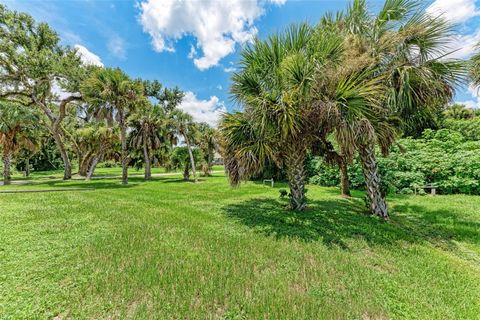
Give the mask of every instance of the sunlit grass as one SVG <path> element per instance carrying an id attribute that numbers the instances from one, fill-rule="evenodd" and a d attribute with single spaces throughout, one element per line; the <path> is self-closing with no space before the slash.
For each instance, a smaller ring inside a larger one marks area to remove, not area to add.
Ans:
<path id="1" fill-rule="evenodd" d="M 280 184 L 273 189 L 253 182 L 232 190 L 221 173 L 211 178 L 202 178 L 198 184 L 181 181 L 181 176 L 156 177 L 153 181 L 145 182 L 139 177 L 130 178 L 130 186 L 122 187 L 118 179 L 79 181 L 38 180 L 35 185 L 0 187 L 0 191 L 14 188 L 95 187 L 94 191 L 42 193 L 0 194 L 0 318 L 11 319 L 49 318 L 96 319 L 100 318 L 177 319 L 413 319 L 476 319 L 480 313 L 480 196 L 406 196 L 389 199 L 393 217 L 388 223 L 364 214 L 363 194 L 357 192 L 353 200 L 339 198 L 337 189 L 309 186 L 310 208 L 301 214 L 283 210 L 285 203 L 277 197 Z"/>

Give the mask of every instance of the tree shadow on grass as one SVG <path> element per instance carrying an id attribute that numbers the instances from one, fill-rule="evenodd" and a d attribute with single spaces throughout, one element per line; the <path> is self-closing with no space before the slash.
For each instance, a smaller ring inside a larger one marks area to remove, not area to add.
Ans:
<path id="1" fill-rule="evenodd" d="M 367 214 L 363 199 L 359 198 L 343 199 L 336 199 L 314 200 L 309 202 L 309 207 L 303 212 L 290 211 L 285 209 L 285 202 L 273 199 L 253 199 L 241 203 L 231 204 L 223 208 L 225 215 L 242 223 L 260 233 L 278 238 L 296 238 L 305 241 L 321 241 L 328 246 L 335 246 L 348 249 L 348 240 L 357 239 L 363 239 L 370 245 L 394 245 L 400 242 L 417 243 L 427 242 L 444 247 L 453 245 L 453 240 L 470 242 L 480 244 L 479 233 L 480 223 L 464 220 L 455 214 L 446 210 L 430 211 L 424 207 L 403 205 L 397 206 L 391 212 L 391 219 L 386 221 Z"/>
<path id="2" fill-rule="evenodd" d="M 176 178 L 171 178 L 164 181 L 162 182 L 165 183 L 195 183 L 194 180 L 190 179 L 188 180 L 184 180 L 183 178 L 179 178 L 175 179 Z M 197 182 L 203 182 L 207 180 L 200 178 L 199 178 L 198 177 Z"/>
<path id="3" fill-rule="evenodd" d="M 92 180 L 88 181 L 82 180 L 70 180 L 66 181 L 58 180 L 35 182 L 34 185 L 38 187 L 53 188 L 83 188 L 106 189 L 119 189 L 132 188 L 138 185 L 138 181 L 134 179 L 129 179 L 130 183 L 126 185 L 122 185 L 120 180 Z"/>

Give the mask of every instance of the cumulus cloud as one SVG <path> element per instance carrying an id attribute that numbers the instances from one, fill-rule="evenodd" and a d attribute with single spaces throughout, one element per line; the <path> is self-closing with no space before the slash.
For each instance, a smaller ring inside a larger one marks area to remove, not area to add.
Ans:
<path id="1" fill-rule="evenodd" d="M 477 44 L 480 43 L 480 28 L 471 34 L 457 35 L 455 36 L 449 46 L 453 52 L 447 57 L 451 58 L 455 58 L 462 59 L 468 58 L 476 52 L 477 48 Z"/>
<path id="2" fill-rule="evenodd" d="M 93 65 L 103 67 L 104 65 L 101 60 L 100 57 L 90 51 L 85 47 L 79 44 L 74 45 L 74 47 L 77 51 L 77 54 L 85 65 Z"/>
<path id="3" fill-rule="evenodd" d="M 198 99 L 194 93 L 190 91 L 186 92 L 183 100 L 179 107 L 181 109 L 192 115 L 195 121 L 200 122 L 205 122 L 212 126 L 217 126 L 221 114 L 227 111 L 225 105 L 220 101 L 218 97 L 214 96 L 207 100 L 202 100 Z"/>
<path id="4" fill-rule="evenodd" d="M 251 41 L 258 32 L 253 22 L 264 14 L 266 4 L 283 5 L 286 0 L 215 0 L 193 1 L 171 0 L 147 0 L 138 4 L 141 12 L 139 18 L 145 32 L 149 33 L 152 39 L 152 44 L 155 50 L 159 52 L 168 51 L 173 52 L 175 42 L 186 35 L 192 35 L 197 41 L 196 47 L 201 50 L 203 55 L 198 56 L 196 50 L 191 50 L 189 56 L 201 71 L 217 65 L 222 58 L 234 52 L 236 45 Z"/>
<path id="5" fill-rule="evenodd" d="M 480 15 L 480 11 L 475 7 L 475 0 L 435 0 L 426 10 L 430 15 L 435 16 L 442 15 L 447 19 L 454 23 L 462 23 L 476 16 Z"/>
<path id="6" fill-rule="evenodd" d="M 475 0 L 435 0 L 426 10 L 427 13 L 434 17 L 438 16 L 442 16 L 453 23 L 466 23 L 471 19 L 480 15 L 480 9 L 476 7 Z M 480 41 L 480 28 L 476 28 L 478 29 L 471 33 L 459 33 L 454 37 L 449 46 L 453 53 L 448 56 L 450 58 L 455 58 L 462 59 L 469 58 L 476 50 L 476 46 Z"/>

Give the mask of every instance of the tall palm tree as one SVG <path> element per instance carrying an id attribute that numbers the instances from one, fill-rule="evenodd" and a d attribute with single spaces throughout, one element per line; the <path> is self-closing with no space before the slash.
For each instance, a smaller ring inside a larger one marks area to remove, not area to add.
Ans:
<path id="1" fill-rule="evenodd" d="M 144 179 L 147 180 L 151 179 L 151 162 L 154 152 L 166 144 L 172 144 L 175 137 L 171 124 L 163 107 L 156 105 L 147 104 L 145 108 L 141 108 L 138 112 L 134 113 L 130 119 L 131 128 L 133 128 L 130 134 L 131 138 L 130 143 L 132 148 L 139 150 L 142 150 L 145 169 Z"/>
<path id="2" fill-rule="evenodd" d="M 203 172 L 205 176 L 210 176 L 211 174 L 213 163 L 214 154 L 217 149 L 217 130 L 211 127 L 206 123 L 200 123 L 198 130 L 198 136 L 199 146 L 203 153 L 205 162 L 203 166 Z"/>
<path id="3" fill-rule="evenodd" d="M 315 70 L 321 66 L 325 66 L 334 61 L 339 53 L 340 40 L 332 33 L 316 37 L 308 25 L 303 24 L 290 27 L 285 33 L 271 36 L 267 41 L 257 40 L 243 50 L 239 71 L 233 75 L 231 92 L 234 100 L 244 107 L 244 111 L 224 116 L 220 126 L 222 146 L 231 184 L 236 185 L 241 180 L 249 177 L 261 171 L 266 162 L 275 161 L 278 166 L 286 168 L 290 191 L 290 207 L 294 210 L 303 210 L 306 204 L 305 195 L 305 172 L 304 164 L 307 152 L 313 142 L 318 140 L 319 131 L 318 116 L 321 105 L 313 103 L 311 94 Z"/>
<path id="4" fill-rule="evenodd" d="M 128 168 L 129 158 L 127 146 L 127 116 L 135 107 L 143 102 L 144 96 L 143 97 L 144 90 L 141 82 L 132 80 L 123 72 L 119 69 L 107 68 L 97 68 L 81 85 L 81 89 L 82 95 L 87 102 L 98 109 L 107 109 L 114 110 L 115 114 L 115 118 L 118 123 L 120 130 L 120 136 L 122 152 L 122 184 L 128 184 Z"/>
<path id="5" fill-rule="evenodd" d="M 34 148 L 34 137 L 32 133 L 34 125 L 38 123 L 38 118 L 29 108 L 12 103 L 3 101 L 0 101 L 0 141 L 3 151 L 3 180 L 5 185 L 10 184 L 11 180 L 11 174 L 10 169 L 12 158 L 17 151 L 22 147 L 26 147 L 30 149 Z"/>
<path id="6" fill-rule="evenodd" d="M 195 159 L 192 149 L 193 140 L 196 133 L 196 125 L 191 115 L 179 109 L 174 109 L 170 112 L 169 116 L 172 122 L 173 126 L 175 126 L 177 133 L 183 138 L 187 148 L 189 156 L 194 182 L 197 182 Z"/>
<path id="7" fill-rule="evenodd" d="M 465 72 L 464 63 L 448 58 L 449 50 L 448 46 L 452 30 L 451 26 L 440 17 L 432 17 L 425 13 L 415 0 L 386 0 L 383 7 L 377 15 L 370 14 L 364 0 L 354 0 L 345 15 L 337 15 L 337 21 L 325 20 L 321 23 L 332 26 L 349 41 L 346 64 L 359 70 L 367 68 L 374 70 L 369 77 L 383 79 L 382 84 L 385 88 L 380 105 L 377 101 L 361 112 L 346 118 L 340 109 L 336 111 L 337 137 L 340 143 L 349 154 L 358 151 L 362 164 L 372 213 L 387 218 L 388 214 L 386 202 L 380 190 L 380 179 L 375 152 L 375 144 L 386 154 L 398 135 L 419 119 L 419 115 L 428 114 L 428 108 L 448 103 L 453 96 L 455 86 L 463 80 Z"/>

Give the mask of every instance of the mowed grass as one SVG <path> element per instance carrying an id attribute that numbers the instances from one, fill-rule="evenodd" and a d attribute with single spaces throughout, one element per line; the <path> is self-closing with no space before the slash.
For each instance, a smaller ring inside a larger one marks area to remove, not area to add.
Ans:
<path id="1" fill-rule="evenodd" d="M 247 183 L 236 189 L 231 189 L 222 173 L 195 183 L 181 181 L 180 176 L 157 177 L 146 183 L 140 178 L 131 178 L 128 187 L 121 186 L 118 180 L 72 181 L 39 181 L 33 185 L 0 187 L 0 190 L 63 187 L 95 187 L 95 191 L 0 194 L 0 319 L 317 319 L 480 319 L 480 196 L 404 196 L 389 199 L 392 217 L 388 223 L 364 214 L 363 193 L 350 200 L 339 197 L 338 189 L 309 186 L 309 210 L 299 213 L 287 211 L 278 196 L 279 186 L 272 188 L 255 183 Z"/>
<path id="2" fill-rule="evenodd" d="M 17 171 L 12 168 L 13 172 L 12 175 L 13 179 L 18 180 L 44 179 L 63 178 L 63 169 L 54 170 L 48 171 L 32 171 L 29 177 L 25 177 L 22 172 Z M 121 176 L 122 172 L 122 168 L 119 166 L 114 167 L 108 167 L 110 168 L 100 167 L 96 168 L 95 172 L 94 177 L 112 177 Z M 153 175 L 160 174 L 166 174 L 181 173 L 181 170 L 168 171 L 163 167 L 158 167 L 154 166 L 151 169 Z M 143 176 L 144 172 L 142 168 L 138 169 L 133 168 L 129 168 L 129 175 L 134 177 L 139 176 Z M 84 178 L 78 175 L 78 168 L 75 166 L 72 170 L 74 179 L 82 179 Z M 212 167 L 212 171 L 223 171 L 224 167 L 220 165 L 215 165 Z M 0 171 L 4 170 L 3 169 L 0 162 Z"/>

